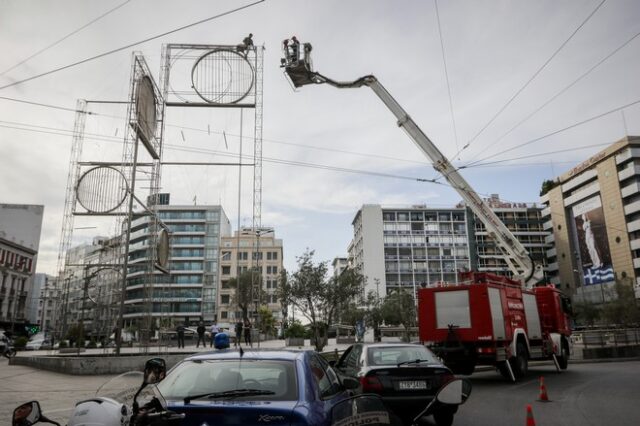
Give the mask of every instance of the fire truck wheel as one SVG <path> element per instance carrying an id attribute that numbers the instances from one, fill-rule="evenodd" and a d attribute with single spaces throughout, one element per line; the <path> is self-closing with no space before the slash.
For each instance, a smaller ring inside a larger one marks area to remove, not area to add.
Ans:
<path id="1" fill-rule="evenodd" d="M 569 349 L 568 344 L 565 339 L 562 339 L 561 348 L 561 352 L 560 356 L 557 357 L 557 359 L 560 369 L 565 370 L 568 368 L 569 358 Z"/>
<path id="2" fill-rule="evenodd" d="M 442 409 L 434 412 L 434 419 L 437 426 L 450 426 L 453 424 L 454 416 L 454 412 L 450 410 L 446 409 Z"/>
<path id="3" fill-rule="evenodd" d="M 514 375 L 517 379 L 523 378 L 527 374 L 528 368 L 528 360 L 527 349 L 523 343 L 519 342 L 516 347 L 516 356 L 512 360 L 512 367 Z"/>

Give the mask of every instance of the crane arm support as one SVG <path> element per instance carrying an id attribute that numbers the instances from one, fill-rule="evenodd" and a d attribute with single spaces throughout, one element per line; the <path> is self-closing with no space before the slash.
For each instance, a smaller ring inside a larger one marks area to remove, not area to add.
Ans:
<path id="1" fill-rule="evenodd" d="M 339 89 L 369 86 L 379 98 L 395 116 L 398 124 L 419 148 L 431 161 L 435 170 L 440 173 L 459 194 L 467 205 L 485 226 L 487 232 L 504 255 L 506 263 L 516 279 L 520 280 L 527 288 L 531 288 L 543 278 L 543 270 L 541 265 L 534 262 L 525 248 L 491 209 L 487 203 L 476 193 L 463 177 L 379 81 L 372 75 L 368 75 L 353 81 L 345 82 L 336 81 L 312 70 L 310 58 L 305 58 L 305 61 L 294 62 L 287 59 L 283 60 L 285 70 L 296 88 L 310 84 L 328 84 Z"/>

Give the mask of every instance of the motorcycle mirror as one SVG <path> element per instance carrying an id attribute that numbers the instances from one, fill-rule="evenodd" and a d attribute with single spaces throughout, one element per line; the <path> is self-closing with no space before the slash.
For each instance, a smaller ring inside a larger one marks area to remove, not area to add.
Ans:
<path id="1" fill-rule="evenodd" d="M 471 383 L 468 379 L 460 378 L 455 378 L 447 383 L 442 387 L 440 389 L 436 395 L 436 400 L 441 403 L 452 405 L 460 405 L 464 403 L 470 395 L 472 387 Z"/>
<path id="2" fill-rule="evenodd" d="M 31 425 L 39 421 L 41 417 L 41 411 L 40 406 L 38 401 L 32 401 L 23 404 L 14 409 L 12 420 L 12 426 L 24 426 Z"/>
<path id="3" fill-rule="evenodd" d="M 159 382 L 165 378 L 166 372 L 166 363 L 164 359 L 160 358 L 151 358 L 145 363 L 144 376 L 144 384 L 154 384 Z"/>

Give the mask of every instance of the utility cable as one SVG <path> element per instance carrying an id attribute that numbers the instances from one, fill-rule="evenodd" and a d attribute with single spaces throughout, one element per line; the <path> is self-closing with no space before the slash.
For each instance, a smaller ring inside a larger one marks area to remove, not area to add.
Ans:
<path id="1" fill-rule="evenodd" d="M 456 123 L 453 105 L 451 89 L 446 59 L 445 50 L 441 27 L 441 24 L 438 6 L 438 0 L 434 0 L 436 14 L 441 48 L 442 57 L 446 80 L 448 92 L 450 111 L 453 129 L 456 148 L 459 153 L 458 140 L 458 136 Z"/>
<path id="2" fill-rule="evenodd" d="M 545 102 L 535 110 L 515 125 L 505 133 L 489 145 L 485 150 L 485 152 L 528 120 L 571 88 L 618 52 L 629 44 L 639 36 L 640 36 L 640 32 L 638 32 L 614 50 L 599 61 L 588 70 Z M 471 162 L 480 154 L 477 154 L 469 160 Z"/>
<path id="3" fill-rule="evenodd" d="M 2 86 L 0 86 L 0 90 L 15 86 L 29 81 L 80 65 L 130 48 L 180 31 L 184 30 L 218 18 L 229 15 L 256 5 L 265 1 L 266 0 L 259 0 L 252 3 L 212 16 L 177 28 L 124 46 L 100 54 L 57 68 Z"/>
<path id="4" fill-rule="evenodd" d="M 576 127 L 591 121 L 601 118 L 610 114 L 618 111 L 623 110 L 633 105 L 640 104 L 640 99 L 635 101 L 627 104 L 620 107 L 615 108 L 605 112 L 565 127 L 554 131 L 543 136 L 541 136 L 523 143 L 502 151 L 499 155 L 501 155 L 519 148 L 529 145 L 533 143 L 557 134 Z M 488 159 L 496 157 L 496 155 L 491 155 L 493 156 L 488 156 L 470 163 L 465 166 L 467 167 L 479 163 Z"/>
<path id="5" fill-rule="evenodd" d="M 72 112 L 80 112 L 79 110 L 72 108 L 65 107 L 49 104 L 40 103 L 36 102 L 19 99 L 1 96 L 0 95 L 0 99 L 15 102 L 28 104 L 38 106 L 61 110 Z M 89 115 L 94 115 L 94 113 L 86 112 Z"/>
<path id="6" fill-rule="evenodd" d="M 479 135 L 483 133 L 485 129 L 489 127 L 498 117 L 524 90 L 546 67 L 558 54 L 578 32 L 591 18 L 601 7 L 607 0 L 602 0 L 596 7 L 587 17 L 560 46 L 529 79 L 498 111 L 469 141 L 461 150 L 465 150 L 472 143 L 476 140 Z M 455 158 L 461 152 L 459 152 L 453 157 Z"/>
<path id="7" fill-rule="evenodd" d="M 36 52 L 9 68 L 0 73 L 0 77 L 1 76 L 39 55 L 44 52 L 57 45 L 68 38 L 76 34 L 96 22 L 120 8 L 132 0 L 127 0 L 122 3 L 106 12 L 79 28 L 66 35 L 60 39 L 50 44 Z"/>

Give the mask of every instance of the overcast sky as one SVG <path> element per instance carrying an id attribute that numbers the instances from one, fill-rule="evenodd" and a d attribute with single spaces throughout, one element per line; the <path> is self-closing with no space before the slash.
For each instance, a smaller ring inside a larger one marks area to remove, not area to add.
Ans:
<path id="1" fill-rule="evenodd" d="M 141 51 L 158 81 L 163 43 L 236 44 L 252 31 L 256 45 L 264 45 L 263 224 L 274 227 L 285 248 L 285 266 L 291 270 L 305 248 L 315 249 L 319 261 L 345 255 L 352 236 L 351 220 L 362 204 L 452 206 L 461 199 L 450 187 L 403 179 L 437 177 L 429 162 L 397 126 L 393 116 L 368 88 L 341 91 L 328 86 L 312 86 L 293 91 L 279 67 L 281 41 L 293 35 L 312 43 L 315 69 L 337 80 L 350 80 L 373 73 L 456 166 L 482 160 L 462 173 L 481 195 L 496 193 L 509 202 L 537 202 L 542 180 L 557 176 L 627 134 L 640 135 L 640 102 L 593 120 L 589 119 L 640 100 L 640 36 L 611 54 L 640 32 L 640 5 L 637 0 L 509 1 L 438 1 L 439 21 L 434 0 L 301 1 L 267 0 L 239 12 L 27 82 L 0 89 L 0 203 L 44 204 L 45 210 L 37 272 L 55 273 L 75 112 L 17 102 L 8 98 L 73 109 L 77 99 L 123 101 L 128 97 L 132 50 Z M 0 0 L 0 87 L 119 48 L 251 3 L 238 1 L 179 1 L 138 0 L 70 1 Z M 239 111 L 188 111 L 172 109 L 167 115 L 165 161 L 234 161 L 225 155 L 239 153 Z M 238 169 L 229 167 L 166 167 L 163 171 L 163 191 L 171 192 L 172 204 L 215 204 L 221 204 L 236 230 L 238 211 Z M 87 117 L 85 160 L 120 159 L 125 111 L 91 104 L 88 109 L 101 115 Z M 74 244 L 111 229 L 103 221 L 75 220 Z M 245 167 L 242 180 L 241 224 L 251 225 L 252 170 Z M 273 163 L 268 158 L 329 166 L 329 170 Z M 213 152 L 195 156 L 171 147 L 204 148 Z M 243 135 L 252 134 L 251 112 L 245 111 Z M 54 46 L 50 45 L 113 9 L 110 13 Z M 249 162 L 252 150 L 250 138 L 244 140 L 243 151 Z M 388 174 L 396 177 L 373 176 L 371 172 Z M 46 47 L 43 52 L 13 67 Z M 365 172 L 351 173 L 334 168 Z"/>

